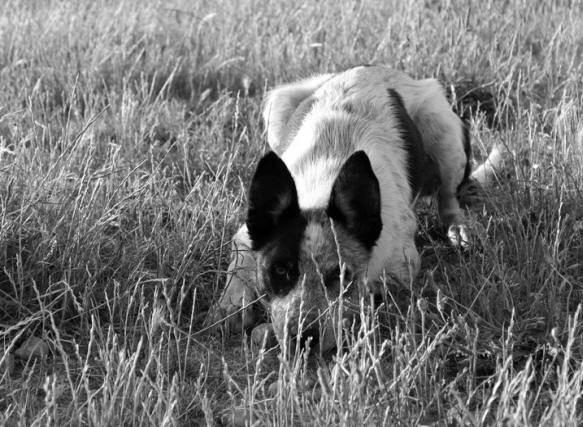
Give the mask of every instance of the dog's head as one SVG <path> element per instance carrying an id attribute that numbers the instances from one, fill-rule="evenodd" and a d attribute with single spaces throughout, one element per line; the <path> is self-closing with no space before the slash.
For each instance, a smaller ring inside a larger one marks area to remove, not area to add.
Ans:
<path id="1" fill-rule="evenodd" d="M 342 166 L 332 186 L 327 206 L 318 209 L 302 210 L 299 205 L 297 192 L 293 177 L 284 162 L 272 151 L 261 159 L 251 183 L 248 213 L 246 222 L 253 249 L 257 254 L 259 291 L 265 292 L 275 332 L 280 343 L 287 337 L 312 338 L 312 344 L 317 343 L 321 351 L 329 350 L 336 345 L 334 330 L 339 299 L 348 304 L 357 304 L 359 283 L 366 277 L 366 269 L 373 248 L 382 230 L 379 183 L 372 169 L 368 156 L 361 150 L 351 155 Z M 349 317 L 352 311 L 344 305 L 342 317 Z"/>

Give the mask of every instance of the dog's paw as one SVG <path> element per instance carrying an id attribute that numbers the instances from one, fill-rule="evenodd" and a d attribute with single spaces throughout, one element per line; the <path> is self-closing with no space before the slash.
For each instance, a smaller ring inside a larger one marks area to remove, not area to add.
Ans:
<path id="1" fill-rule="evenodd" d="M 447 236 L 451 243 L 454 247 L 458 247 L 462 249 L 468 249 L 470 245 L 470 234 L 469 230 L 467 226 L 462 224 L 452 224 L 448 229 Z"/>

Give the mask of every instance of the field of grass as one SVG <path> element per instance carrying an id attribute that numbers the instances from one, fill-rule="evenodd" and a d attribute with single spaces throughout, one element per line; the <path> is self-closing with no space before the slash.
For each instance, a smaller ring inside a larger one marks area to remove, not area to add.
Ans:
<path id="1" fill-rule="evenodd" d="M 581 425 L 583 421 L 583 321 L 580 306 L 583 296 L 583 1 L 331 0 L 286 2 L 274 0 L 114 1 L 4 0 L 0 5 L 0 425 L 482 425 Z M 327 361 L 279 355 L 279 351 L 253 349 L 246 334 L 210 335 L 202 328 L 205 314 L 224 286 L 231 236 L 244 218 L 247 183 L 266 146 L 260 114 L 262 95 L 268 87 L 319 72 L 340 70 L 363 63 L 384 63 L 416 77 L 438 77 L 450 91 L 452 103 L 471 122 L 474 156 L 481 160 L 495 143 L 509 150 L 505 173 L 469 206 L 468 215 L 477 243 L 463 254 L 447 245 L 433 209 L 419 205 L 419 244 L 423 251 L 423 271 L 408 289 L 388 289 L 387 302 L 372 313 L 363 310 L 361 328 L 348 335 L 346 348 Z"/>

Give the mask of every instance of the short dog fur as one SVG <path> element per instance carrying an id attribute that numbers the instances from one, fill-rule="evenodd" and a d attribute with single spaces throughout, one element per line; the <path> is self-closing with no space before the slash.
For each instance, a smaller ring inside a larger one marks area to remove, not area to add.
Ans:
<path id="1" fill-rule="evenodd" d="M 408 284 L 418 272 L 420 261 L 414 242 L 416 219 L 412 205 L 416 196 L 437 193 L 439 214 L 453 244 L 463 245 L 467 239 L 464 218 L 456 196 L 457 189 L 470 175 L 468 130 L 458 116 L 451 110 L 441 86 L 435 79 L 415 80 L 400 72 L 381 66 L 360 66 L 341 73 L 320 75 L 276 88 L 267 95 L 263 114 L 271 151 L 260 160 L 250 186 L 247 220 L 233 238 L 233 258 L 225 291 L 210 316 L 210 323 L 228 316 L 231 327 L 250 327 L 257 321 L 252 302 L 259 300 L 268 311 L 278 341 L 300 334 L 319 342 L 320 350 L 329 350 L 336 344 L 335 323 L 336 303 L 340 297 L 349 309 L 343 308 L 343 317 L 351 318 L 362 291 L 379 292 L 381 278 L 385 275 Z"/>

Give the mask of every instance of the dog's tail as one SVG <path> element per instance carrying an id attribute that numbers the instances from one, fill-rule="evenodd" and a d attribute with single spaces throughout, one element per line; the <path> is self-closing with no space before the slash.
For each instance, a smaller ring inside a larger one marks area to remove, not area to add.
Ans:
<path id="1" fill-rule="evenodd" d="M 475 181 L 484 186 L 488 186 L 501 178 L 506 168 L 506 160 L 509 154 L 505 147 L 501 144 L 496 144 L 491 150 L 486 160 L 481 164 L 474 168 L 470 175 L 470 179 Z"/>
<path id="2" fill-rule="evenodd" d="M 510 157 L 510 153 L 504 145 L 500 144 L 496 144 L 491 150 L 484 162 L 472 168 L 471 172 L 458 188 L 457 193 L 460 204 L 465 207 L 479 206 L 487 199 L 486 194 L 486 190 L 496 183 L 507 178 L 512 175 Z"/>

